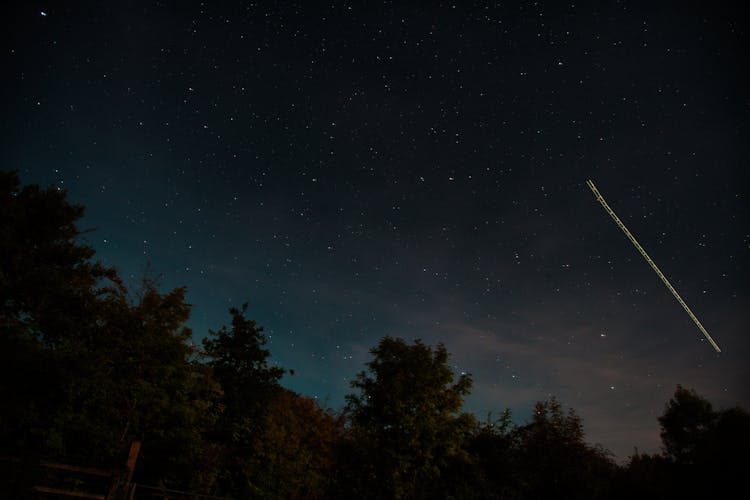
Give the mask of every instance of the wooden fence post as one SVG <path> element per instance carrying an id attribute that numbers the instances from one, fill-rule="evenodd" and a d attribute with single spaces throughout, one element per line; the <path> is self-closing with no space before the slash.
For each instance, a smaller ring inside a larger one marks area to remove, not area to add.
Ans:
<path id="1" fill-rule="evenodd" d="M 129 484 L 131 482 L 135 466 L 138 456 L 141 444 L 140 440 L 132 440 L 126 464 L 127 470 L 127 479 L 126 484 Z"/>
<path id="2" fill-rule="evenodd" d="M 140 449 L 141 443 L 139 440 L 133 440 L 131 443 L 126 463 L 124 468 L 114 474 L 114 480 L 107 496 L 107 500 L 127 500 L 133 497 L 134 488 L 131 483 L 133 476 L 135 466 Z"/>

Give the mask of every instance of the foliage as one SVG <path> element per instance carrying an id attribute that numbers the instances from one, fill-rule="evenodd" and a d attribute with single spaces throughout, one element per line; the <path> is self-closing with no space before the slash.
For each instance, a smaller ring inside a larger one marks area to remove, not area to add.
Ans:
<path id="1" fill-rule="evenodd" d="M 81 323 L 96 304 L 98 296 L 113 290 L 122 291 L 121 283 L 114 270 L 92 261 L 94 250 L 78 241 L 81 234 L 75 223 L 83 216 L 83 206 L 67 203 L 65 191 L 52 188 L 42 189 L 35 185 L 21 187 L 16 173 L 0 172 L 0 266 L 0 329 L 3 336 L 38 342 L 50 347 L 58 347 L 63 343 L 86 333 L 87 329 L 81 329 Z"/>
<path id="2" fill-rule="evenodd" d="M 411 346 L 403 340 L 386 337 L 371 352 L 374 358 L 367 364 L 370 373 L 361 372 L 351 385 L 361 393 L 347 396 L 348 407 L 359 443 L 370 459 L 363 464 L 369 469 L 370 480 L 366 481 L 370 490 L 379 496 L 385 495 L 397 498 L 430 496 L 443 472 L 453 458 L 465 455 L 463 444 L 474 422 L 471 416 L 459 413 L 463 403 L 463 397 L 469 393 L 472 383 L 470 375 L 463 375 L 454 383 L 454 373 L 448 365 L 448 352 L 442 344 L 433 349 L 418 340 Z"/>
<path id="3" fill-rule="evenodd" d="M 567 498 L 599 498 L 603 497 L 609 477 L 615 467 L 604 450 L 587 445 L 581 419 L 572 408 L 565 413 L 562 406 L 554 397 L 550 401 L 536 403 L 531 423 L 516 430 L 518 461 L 521 480 L 519 487 L 523 498 L 546 498 L 557 495 Z"/>
<path id="4" fill-rule="evenodd" d="M 672 460 L 678 463 L 694 463 L 696 459 L 696 452 L 718 416 L 710 403 L 692 390 L 687 390 L 678 385 L 673 397 L 667 404 L 664 414 L 658 419 L 662 429 L 661 435 L 666 455 Z"/>
<path id="5" fill-rule="evenodd" d="M 83 207 L 67 203 L 65 191 L 50 188 L 45 190 L 33 185 L 21 188 L 16 173 L 0 172 L 0 335 L 4 356 L 0 372 L 0 397 L 6 409 L 0 416 L 0 437 L 4 448 L 17 453 L 28 452 L 60 453 L 64 451 L 63 431 L 60 427 L 60 408 L 68 405 L 78 363 L 73 356 L 81 344 L 94 335 L 96 325 L 95 312 L 104 295 L 121 292 L 119 280 L 113 270 L 92 261 L 94 250 L 76 240 L 82 235 L 75 224 L 83 213 Z"/>
<path id="6" fill-rule="evenodd" d="M 257 496 L 263 494 L 260 486 L 265 480 L 259 472 L 255 458 L 256 441 L 262 433 L 262 425 L 269 406 L 281 389 L 278 382 L 285 372 L 282 368 L 268 365 L 269 351 L 263 347 L 267 343 L 261 329 L 254 321 L 245 317 L 247 303 L 241 309 L 231 308 L 231 329 L 224 326 L 217 331 L 210 331 L 210 337 L 203 340 L 205 363 L 212 371 L 215 378 L 222 388 L 224 395 L 222 399 L 224 410 L 211 432 L 212 438 L 220 443 L 220 463 L 221 471 L 216 491 L 222 494 L 232 494 L 240 497 Z"/>
<path id="7" fill-rule="evenodd" d="M 470 462 L 465 462 L 462 467 L 454 467 L 450 470 L 452 489 L 456 498 L 472 497 L 477 498 L 498 498 L 509 499 L 513 498 L 517 489 L 517 479 L 514 475 L 513 467 L 516 457 L 516 448 L 517 440 L 510 410 L 506 409 L 497 419 L 493 419 L 492 415 L 488 415 L 486 421 L 475 426 L 466 446 L 467 452 L 471 458 Z"/>
<path id="8" fill-rule="evenodd" d="M 232 401 L 232 406 L 228 408 L 226 414 L 234 416 L 257 412 L 262 410 L 268 400 L 274 395 L 278 388 L 278 381 L 286 370 L 275 366 L 268 367 L 269 351 L 263 347 L 267 342 L 262 329 L 253 320 L 246 318 L 247 304 L 244 304 L 241 309 L 231 308 L 231 329 L 224 326 L 217 331 L 209 331 L 210 336 L 203 341 L 204 352 L 210 366 L 221 385 L 227 398 Z"/>
<path id="9" fill-rule="evenodd" d="M 65 192 L 53 188 L 42 189 L 34 185 L 21 188 L 18 176 L 10 172 L 0 172 L 0 296 L 0 341 L 3 347 L 3 362 L 0 366 L 0 399 L 6 409 L 0 415 L 0 438 L 5 448 L 14 452 L 61 450 L 61 440 L 56 422 L 56 409 L 65 403 L 70 377 L 65 352 L 70 345 L 91 332 L 91 313 L 101 292 L 96 286 L 109 278 L 115 288 L 119 283 L 113 271 L 91 261 L 94 250 L 76 241 L 80 234 L 75 222 L 83 215 L 83 207 L 67 203 Z"/>
<path id="10" fill-rule="evenodd" d="M 194 473 L 186 464 L 196 462 L 202 446 L 201 429 L 215 418 L 216 406 L 212 401 L 219 389 L 204 368 L 193 361 L 195 351 L 187 342 L 192 333 L 185 326 L 191 308 L 185 301 L 185 289 L 176 289 L 162 296 L 151 283 L 145 286 L 138 304 L 129 303 L 125 288 L 114 270 L 92 261 L 94 250 L 78 241 L 81 234 L 76 225 L 84 210 L 67 202 L 65 191 L 27 186 L 21 189 L 16 175 L 1 173 L 0 178 L 1 230 L 5 242 L 0 248 L 0 339 L 10 358 L 2 366 L 0 396 L 8 406 L 0 418 L 0 443 L 5 451 L 67 458 L 78 463 L 120 466 L 131 439 L 143 440 L 139 473 L 153 480 L 180 482 Z"/>
<path id="11" fill-rule="evenodd" d="M 332 487 L 332 479 L 335 474 L 336 445 L 343 431 L 343 419 L 320 408 L 312 398 L 303 397 L 288 390 L 281 390 L 271 401 L 262 423 L 260 436 L 254 442 L 254 463 L 260 479 L 259 489 L 267 496 L 275 498 L 325 498 Z"/>
<path id="12" fill-rule="evenodd" d="M 692 390 L 686 389 L 678 385 L 673 396 L 667 404 L 663 415 L 658 419 L 662 429 L 661 434 L 666 458 L 672 465 L 671 470 L 676 479 L 675 483 L 681 485 L 680 491 L 685 494 L 700 494 L 704 496 L 716 496 L 723 491 L 728 493 L 741 486 L 741 479 L 749 463 L 747 452 L 750 447 L 750 414 L 738 407 L 715 411 L 710 402 Z"/>
<path id="13" fill-rule="evenodd" d="M 75 464 L 119 468 L 132 438 L 143 442 L 134 478 L 139 482 L 241 498 L 615 498 L 720 498 L 742 486 L 750 447 L 750 414 L 738 407 L 718 410 L 694 391 L 678 386 L 660 419 L 663 454 L 632 456 L 625 467 L 616 467 L 605 450 L 586 443 L 583 422 L 572 408 L 566 410 L 555 398 L 536 404 L 530 423 L 514 426 L 509 410 L 481 424 L 461 409 L 473 383 L 469 375 L 454 376 L 446 347 L 385 337 L 371 350 L 372 358 L 351 386 L 358 392 L 348 396 L 345 413 L 338 415 L 279 385 L 285 370 L 270 363 L 262 328 L 246 316 L 247 306 L 230 309 L 231 325 L 209 333 L 200 349 L 193 346 L 188 322 L 191 310 L 184 287 L 164 292 L 148 279 L 132 301 L 115 270 L 94 261 L 94 249 L 80 241 L 82 234 L 77 225 L 84 209 L 67 201 L 65 191 L 21 185 L 16 174 L 0 172 L 0 341 L 4 358 L 0 366 L 0 455 L 50 457 Z M 23 479 L 0 476 L 0 481 L 19 488 Z"/>
<path id="14" fill-rule="evenodd" d="M 198 461 L 205 445 L 202 435 L 216 420 L 220 413 L 219 398 L 222 391 L 209 370 L 194 359 L 198 351 L 188 343 L 193 333 L 185 325 L 191 308 L 185 301 L 185 289 L 179 288 L 161 295 L 151 283 L 146 283 L 138 304 L 130 305 L 124 301 L 112 304 L 107 323 L 102 325 L 108 333 L 92 350 L 97 360 L 95 372 L 87 374 L 88 381 L 105 381 L 110 387 L 94 391 L 108 399 L 98 402 L 96 397 L 86 396 L 88 406 L 97 406 L 94 418 L 102 419 L 102 409 L 113 411 L 106 419 L 113 423 L 111 429 L 118 434 L 110 436 L 126 446 L 134 438 L 144 442 L 140 456 L 140 471 L 150 470 L 150 474 L 141 474 L 142 479 L 169 484 L 181 484 L 186 477 L 194 478 L 202 469 L 188 465 Z"/>

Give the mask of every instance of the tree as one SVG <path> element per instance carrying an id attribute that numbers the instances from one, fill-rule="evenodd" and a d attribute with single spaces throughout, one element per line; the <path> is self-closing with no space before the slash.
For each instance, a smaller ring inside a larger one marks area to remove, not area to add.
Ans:
<path id="1" fill-rule="evenodd" d="M 750 456 L 748 452 L 750 448 L 750 413 L 739 407 L 732 407 L 719 412 L 718 416 L 708 435 L 697 458 L 699 467 L 705 467 L 707 471 L 706 482 L 713 486 L 720 484 L 727 493 L 739 491 L 745 484 L 746 479 L 745 475 L 750 466 Z M 713 487 L 713 493 L 717 492 L 719 488 Z"/>
<path id="2" fill-rule="evenodd" d="M 673 396 L 667 404 L 663 415 L 658 418 L 661 428 L 661 436 L 665 453 L 669 458 L 677 463 L 694 463 L 696 459 L 696 451 L 700 448 L 708 433 L 718 416 L 709 401 L 699 395 L 693 390 L 688 390 L 678 385 Z"/>
<path id="3" fill-rule="evenodd" d="M 610 487 L 610 497 L 614 500 L 629 500 L 635 498 L 658 498 L 662 499 L 679 498 L 691 498 L 688 491 L 679 491 L 674 487 L 679 484 L 679 478 L 675 475 L 674 464 L 660 454 L 644 454 L 637 451 L 630 457 L 626 466 L 617 470 Z"/>
<path id="4" fill-rule="evenodd" d="M 203 340 L 204 354 L 208 360 L 207 364 L 212 368 L 216 378 L 222 386 L 228 406 L 226 414 L 229 415 L 233 413 L 247 415 L 262 409 L 279 388 L 278 382 L 286 371 L 282 368 L 268 365 L 269 351 L 263 347 L 267 341 L 262 327 L 257 326 L 256 322 L 245 317 L 248 305 L 244 304 L 241 308 L 231 308 L 231 330 L 224 326 L 217 331 L 209 331 L 210 336 Z"/>
<path id="5" fill-rule="evenodd" d="M 108 302 L 100 318 L 101 334 L 87 347 L 88 369 L 82 372 L 77 385 L 80 389 L 68 427 L 78 428 L 87 416 L 107 434 L 92 435 L 93 424 L 85 426 L 79 442 L 106 450 L 105 444 L 116 447 L 110 452 L 121 462 L 122 450 L 133 438 L 142 441 L 137 479 L 154 485 L 160 483 L 174 487 L 205 486 L 212 481 L 206 474 L 206 455 L 208 446 L 203 437 L 219 416 L 221 390 L 208 368 L 197 360 L 198 350 L 191 345 L 192 331 L 187 327 L 191 306 L 186 303 L 184 287 L 161 294 L 154 283 L 145 281 L 136 304 L 131 304 L 123 297 Z"/>
<path id="6" fill-rule="evenodd" d="M 343 429 L 343 419 L 334 415 L 331 411 L 322 410 L 312 398 L 301 396 L 289 390 L 281 390 L 271 401 L 263 421 L 260 434 L 254 442 L 254 455 L 259 487 L 265 497 L 276 498 L 327 498 L 332 494 L 336 453 L 336 448 Z"/>
<path id="7" fill-rule="evenodd" d="M 0 318 L 0 340 L 5 358 L 0 366 L 0 400 L 4 401 L 0 419 L 0 447 L 6 453 L 54 456 L 77 463 L 106 467 L 119 466 L 132 438 L 143 441 L 137 476 L 151 481 L 182 486 L 201 481 L 206 448 L 202 436 L 216 416 L 218 388 L 206 367 L 196 364 L 195 349 L 188 344 L 192 332 L 185 326 L 191 310 L 182 288 L 161 295 L 153 283 L 146 283 L 137 303 L 132 303 L 116 272 L 94 261 L 94 249 L 80 242 L 81 233 L 76 225 L 84 209 L 67 201 L 65 191 L 28 186 L 21 188 L 16 174 L 0 173 Z"/>
<path id="8" fill-rule="evenodd" d="M 665 406 L 664 413 L 658 419 L 661 426 L 663 454 L 647 455 L 636 453 L 631 457 L 627 466 L 621 471 L 612 487 L 613 498 L 672 498 L 676 499 L 693 498 L 730 498 L 744 487 L 744 475 L 750 464 L 747 452 L 750 447 L 750 414 L 738 407 L 720 410 L 715 410 L 712 404 L 693 390 L 678 385 L 673 396 Z"/>
<path id="9" fill-rule="evenodd" d="M 8 337 L 32 339 L 54 348 L 87 332 L 81 327 L 90 308 L 97 306 L 97 299 L 110 292 L 121 292 L 123 288 L 115 270 L 92 260 L 95 252 L 91 247 L 80 242 L 81 231 L 77 227 L 77 222 L 84 214 L 83 206 L 68 203 L 66 191 L 53 188 L 43 189 L 36 185 L 21 186 L 16 173 L 0 172 L 0 314 L 0 334 Z"/>
<path id="10" fill-rule="evenodd" d="M 224 409 L 214 428 L 211 438 L 222 445 L 222 475 L 217 493 L 230 494 L 242 498 L 260 495 L 259 482 L 254 454 L 255 442 L 262 433 L 262 424 L 270 403 L 281 389 L 278 382 L 285 372 L 282 368 L 268 365 L 269 351 L 263 347 L 267 343 L 262 328 L 246 317 L 247 303 L 240 308 L 231 308 L 231 329 L 224 326 L 217 331 L 210 331 L 210 337 L 203 340 L 204 356 L 223 392 L 222 402 Z"/>
<path id="11" fill-rule="evenodd" d="M 505 410 L 500 417 L 493 420 L 489 414 L 486 421 L 477 427 L 469 442 L 468 449 L 475 461 L 475 465 L 462 474 L 473 483 L 475 492 L 472 496 L 476 498 L 507 499 L 518 498 L 520 481 L 516 464 L 519 455 L 518 450 L 518 436 L 516 427 L 512 423 L 510 410 Z"/>
<path id="12" fill-rule="evenodd" d="M 366 475 L 357 494 L 403 498 L 417 498 L 430 496 L 436 493 L 442 473 L 454 458 L 466 456 L 463 445 L 474 423 L 469 415 L 459 413 L 465 396 L 470 392 L 472 378 L 463 373 L 454 384 L 454 373 L 448 365 L 448 352 L 441 343 L 434 349 L 418 340 L 411 346 L 403 340 L 386 337 L 370 351 L 374 358 L 367 365 L 369 372 L 361 372 L 351 386 L 360 392 L 347 396 L 348 411 L 351 415 L 356 446 L 364 455 L 358 457 Z"/>
<path id="13" fill-rule="evenodd" d="M 750 464 L 747 450 L 750 449 L 750 414 L 738 407 L 716 411 L 709 401 L 692 390 L 686 389 L 678 385 L 673 396 L 667 404 L 663 415 L 658 419 L 662 429 L 661 434 L 665 455 L 671 466 L 671 473 L 675 478 L 674 497 L 690 494 L 705 497 L 721 497 L 743 487 L 744 474 Z"/>
<path id="14" fill-rule="evenodd" d="M 608 483 L 614 470 L 614 466 L 605 450 L 587 445 L 581 419 L 572 408 L 565 413 L 562 406 L 554 397 L 550 401 L 536 403 L 531 424 L 520 427 L 516 430 L 518 452 L 517 465 L 521 468 L 517 475 L 521 478 L 520 489 L 522 498 L 549 498 L 555 496 L 567 498 L 605 498 Z"/>
<path id="15" fill-rule="evenodd" d="M 21 187 L 17 173 L 0 171 L 0 302 L 0 341 L 3 351 L 3 361 L 0 365 L 0 399 L 5 410 L 0 414 L 0 447 L 9 452 L 60 454 L 64 448 L 59 430 L 58 411 L 68 398 L 73 367 L 78 364 L 73 354 L 84 341 L 96 334 L 96 310 L 106 297 L 124 290 L 115 271 L 93 261 L 94 250 L 79 241 L 81 234 L 76 222 L 83 216 L 83 207 L 67 202 L 65 191 L 53 188 L 43 189 L 35 185 Z"/>

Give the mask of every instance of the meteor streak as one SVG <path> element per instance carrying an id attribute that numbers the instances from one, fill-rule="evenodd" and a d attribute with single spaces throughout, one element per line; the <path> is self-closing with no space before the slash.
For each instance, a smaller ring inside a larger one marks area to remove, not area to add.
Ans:
<path id="1" fill-rule="evenodd" d="M 700 322 L 666 277 L 660 270 L 632 234 L 608 205 L 591 180 L 587 180 L 587 185 L 592 191 L 599 202 L 620 228 L 626 235 L 659 277 L 694 322 L 699 329 L 717 352 L 721 352 L 720 348 Z"/>

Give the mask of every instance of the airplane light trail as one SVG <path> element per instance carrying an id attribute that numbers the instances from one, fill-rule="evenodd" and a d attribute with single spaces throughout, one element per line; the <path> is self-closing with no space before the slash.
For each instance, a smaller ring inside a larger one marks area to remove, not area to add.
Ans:
<path id="1" fill-rule="evenodd" d="M 626 235 L 663 282 L 679 303 L 684 309 L 716 351 L 718 353 L 722 352 L 720 348 L 700 322 L 672 285 L 632 234 L 608 205 L 591 180 L 587 180 L 587 185 L 592 191 L 599 202 L 620 228 Z"/>

